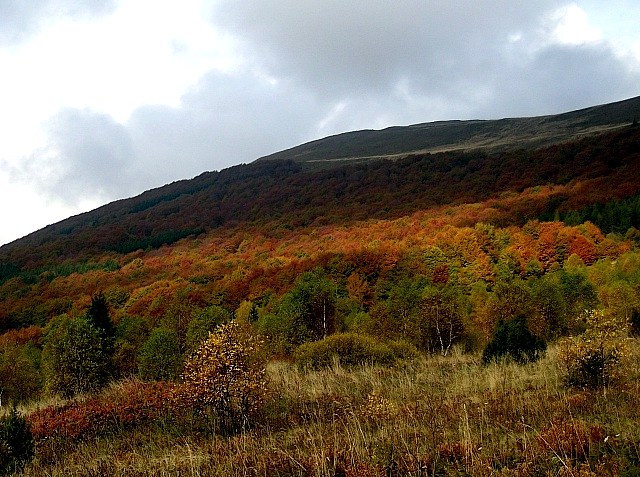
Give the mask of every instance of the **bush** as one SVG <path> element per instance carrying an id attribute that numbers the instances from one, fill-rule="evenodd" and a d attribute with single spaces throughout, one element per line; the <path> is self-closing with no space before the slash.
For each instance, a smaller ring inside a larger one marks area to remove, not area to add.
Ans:
<path id="1" fill-rule="evenodd" d="M 586 331 L 581 335 L 563 340 L 560 344 L 560 360 L 566 371 L 565 381 L 570 386 L 596 389 L 606 387 L 621 379 L 623 374 L 624 362 L 627 355 L 627 325 L 619 320 L 606 317 L 601 310 L 590 310 L 585 313 L 584 318 L 586 325 Z"/>
<path id="2" fill-rule="evenodd" d="M 18 414 L 14 407 L 9 414 L 0 419 L 0 472 L 4 474 L 12 473 L 21 469 L 34 455 L 34 446 L 33 439 L 29 425 L 23 416 Z"/>
<path id="3" fill-rule="evenodd" d="M 416 359 L 420 356 L 420 353 L 416 347 L 412 344 L 407 341 L 403 340 L 394 340 L 383 344 L 389 347 L 394 357 L 394 362 L 406 361 L 410 361 Z"/>
<path id="4" fill-rule="evenodd" d="M 219 421 L 221 430 L 228 432 L 236 432 L 245 428 L 250 422 L 252 417 L 261 409 L 267 394 L 265 360 L 260 348 L 262 344 L 258 338 L 251 335 L 236 322 L 232 321 L 221 326 L 204 341 L 196 352 L 185 364 L 181 384 L 178 390 L 179 400 L 183 405 L 205 413 L 211 412 Z"/>
<path id="5" fill-rule="evenodd" d="M 138 367 L 140 378 L 144 380 L 174 380 L 179 376 L 182 365 L 182 356 L 181 356 L 178 336 L 175 331 L 160 327 L 153 329 L 148 338 L 141 348 L 138 358 Z"/>
<path id="6" fill-rule="evenodd" d="M 175 384 L 166 382 L 155 382 L 149 383 L 136 380 L 125 380 L 114 386 L 108 388 L 102 393 L 83 400 L 72 400 L 60 406 L 55 405 L 37 409 L 28 416 L 32 435 L 38 447 L 48 442 L 54 445 L 56 440 L 60 439 L 60 445 L 74 444 L 81 440 L 93 439 L 99 436 L 140 425 L 144 426 L 151 422 L 171 416 L 175 411 L 172 400 Z"/>
<path id="7" fill-rule="evenodd" d="M 344 334 L 336 334 L 316 342 L 305 343 L 297 348 L 294 353 L 294 360 L 299 368 L 321 369 L 332 366 L 335 359 L 339 360 L 341 365 L 349 367 L 367 364 L 386 365 L 392 365 L 400 361 L 413 359 L 419 354 L 415 346 L 403 341 L 388 343 L 381 343 L 370 337 L 349 333 Z"/>
<path id="8" fill-rule="evenodd" d="M 485 364 L 504 357 L 510 358 L 520 364 L 537 361 L 546 351 L 546 342 L 542 339 L 532 334 L 528 328 L 525 317 L 520 315 L 511 320 L 499 322 L 490 341 L 483 351 L 482 360 Z"/>

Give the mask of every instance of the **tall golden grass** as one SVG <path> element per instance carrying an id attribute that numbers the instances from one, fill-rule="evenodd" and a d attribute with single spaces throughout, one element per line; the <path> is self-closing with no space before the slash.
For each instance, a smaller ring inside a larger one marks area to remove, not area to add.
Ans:
<path id="1" fill-rule="evenodd" d="M 145 423 L 73 445 L 51 446 L 37 454 L 35 460 L 24 469 L 24 476 L 382 476 L 567 476 L 636 475 L 640 467 L 640 384 L 637 364 L 640 353 L 637 340 L 631 343 L 632 355 L 624 379 L 617 386 L 597 391 L 566 387 L 556 347 L 550 347 L 544 360 L 521 366 L 506 361 L 483 366 L 479 356 L 455 352 L 447 358 L 431 357 L 393 368 L 371 366 L 346 370 L 337 361 L 329 370 L 301 371 L 291 363 L 280 361 L 268 364 L 270 397 L 251 430 L 226 437 L 197 424 L 197 417 L 188 422 L 169 419 Z"/>

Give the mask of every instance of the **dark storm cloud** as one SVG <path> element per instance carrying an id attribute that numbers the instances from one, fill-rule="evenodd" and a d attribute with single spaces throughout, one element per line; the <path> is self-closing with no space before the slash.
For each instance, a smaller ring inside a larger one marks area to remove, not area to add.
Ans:
<path id="1" fill-rule="evenodd" d="M 102 1 L 88 0 L 0 0 L 0 44 L 15 44 L 25 39 L 30 35 L 37 32 L 43 23 L 54 18 L 65 17 L 79 17 L 96 16 L 111 12 L 115 7 L 115 0 L 106 0 Z"/>

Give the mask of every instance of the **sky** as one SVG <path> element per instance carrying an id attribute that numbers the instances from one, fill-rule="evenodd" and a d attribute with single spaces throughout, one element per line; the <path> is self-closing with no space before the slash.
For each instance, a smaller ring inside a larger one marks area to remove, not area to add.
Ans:
<path id="1" fill-rule="evenodd" d="M 451 119 L 490 119 L 558 113 L 640 96 L 640 0 L 534 0 L 180 0 L 0 0 L 0 244 L 9 242 L 45 226 L 109 202 L 208 171 L 219 170 L 315 139 L 342 132 Z"/>

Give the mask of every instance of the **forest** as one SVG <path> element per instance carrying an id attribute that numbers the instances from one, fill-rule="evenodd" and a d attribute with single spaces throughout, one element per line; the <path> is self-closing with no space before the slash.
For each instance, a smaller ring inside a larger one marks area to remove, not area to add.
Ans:
<path id="1" fill-rule="evenodd" d="M 57 224 L 0 249 L 0 469 L 19 475 L 402 475 L 547 476 L 636 475 L 640 470 L 639 382 L 640 278 L 640 129 L 628 128 L 530 151 L 421 154 L 312 171 L 294 162 L 258 162 L 180 182 Z"/>

